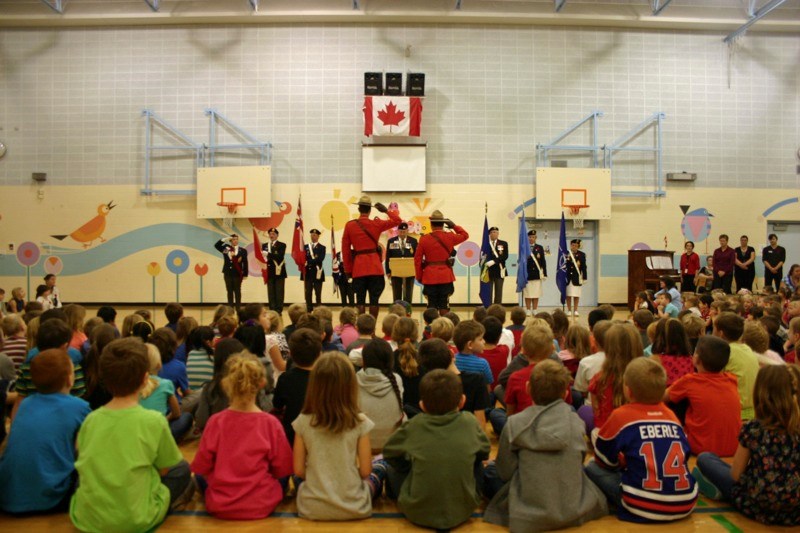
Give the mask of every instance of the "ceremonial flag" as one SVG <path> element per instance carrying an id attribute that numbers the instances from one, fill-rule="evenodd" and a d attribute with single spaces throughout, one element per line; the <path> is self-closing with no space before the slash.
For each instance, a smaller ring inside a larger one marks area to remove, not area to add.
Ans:
<path id="1" fill-rule="evenodd" d="M 255 259 L 259 266 L 261 270 L 262 277 L 265 285 L 267 284 L 268 280 L 268 275 L 267 264 L 266 260 L 263 255 L 261 244 L 259 240 L 257 232 L 255 227 L 253 227 L 254 255 Z"/>
<path id="2" fill-rule="evenodd" d="M 331 217 L 332 222 L 331 227 L 331 248 L 333 288 L 333 294 L 338 297 L 339 291 L 339 280 L 341 275 L 340 268 L 340 262 L 336 248 L 333 221 L 333 217 Z"/>
<path id="3" fill-rule="evenodd" d="M 562 212 L 559 241 L 556 281 L 557 286 L 560 292 L 562 307 L 566 301 L 566 291 L 568 283 L 567 263 L 567 259 L 569 256 L 569 249 L 567 248 L 566 235 L 566 229 L 564 213 Z"/>
<path id="4" fill-rule="evenodd" d="M 528 283 L 528 258 L 531 254 L 531 250 L 529 240 L 527 234 L 527 226 L 523 209 L 519 225 L 519 241 L 518 258 L 517 281 L 517 287 L 516 292 L 521 293 Z"/>
<path id="5" fill-rule="evenodd" d="M 304 229 L 302 217 L 301 202 L 301 195 L 298 200 L 298 204 L 296 212 L 297 216 L 295 223 L 293 238 L 291 255 L 299 270 L 300 271 L 301 279 L 304 279 L 306 258 L 304 243 Z"/>
<path id="6" fill-rule="evenodd" d="M 492 294 L 492 285 L 489 280 L 488 271 L 486 264 L 490 257 L 494 256 L 491 248 L 489 234 L 488 217 L 485 213 L 482 247 L 481 245 L 481 261 L 480 290 L 479 295 L 484 307 L 489 307 L 492 303 L 491 292 Z"/>
<path id="7" fill-rule="evenodd" d="M 391 96 L 365 96 L 363 109 L 364 117 L 364 136 L 420 136 L 420 130 L 422 110 L 422 100 L 417 97 Z"/>

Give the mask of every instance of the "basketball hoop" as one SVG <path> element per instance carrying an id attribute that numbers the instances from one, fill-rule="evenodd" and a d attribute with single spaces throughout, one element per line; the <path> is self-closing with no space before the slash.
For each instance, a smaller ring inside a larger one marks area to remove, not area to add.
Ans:
<path id="1" fill-rule="evenodd" d="M 578 229 L 582 229 L 584 226 L 585 214 L 586 214 L 584 210 L 588 208 L 588 205 L 583 205 L 573 204 L 571 205 L 564 205 L 568 210 L 571 218 L 573 222 L 573 228 Z"/>
<path id="2" fill-rule="evenodd" d="M 217 204 L 220 208 L 221 213 L 224 226 L 228 228 L 232 229 L 233 225 L 233 220 L 238 208 L 241 204 L 234 202 L 218 202 Z"/>

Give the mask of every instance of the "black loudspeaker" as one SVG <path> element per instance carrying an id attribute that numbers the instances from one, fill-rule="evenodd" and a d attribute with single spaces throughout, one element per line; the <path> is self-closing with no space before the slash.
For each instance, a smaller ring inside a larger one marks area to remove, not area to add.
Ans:
<path id="1" fill-rule="evenodd" d="M 385 95 L 398 96 L 403 94 L 402 89 L 402 73 L 386 73 L 386 88 Z"/>
<path id="2" fill-rule="evenodd" d="M 422 97 L 424 96 L 425 88 L 425 73 L 410 73 L 407 75 L 406 86 L 406 96 Z"/>
<path id="3" fill-rule="evenodd" d="M 381 72 L 366 72 L 364 75 L 364 94 L 372 96 L 383 94 L 383 77 Z"/>

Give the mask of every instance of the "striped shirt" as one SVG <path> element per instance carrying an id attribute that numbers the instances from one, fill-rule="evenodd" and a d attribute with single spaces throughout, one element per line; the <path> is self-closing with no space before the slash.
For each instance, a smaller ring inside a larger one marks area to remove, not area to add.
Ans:
<path id="1" fill-rule="evenodd" d="M 30 366 L 32 360 L 38 353 L 22 364 L 18 372 L 18 378 L 16 384 L 16 391 L 20 397 L 27 397 L 38 393 L 31 379 Z M 70 393 L 73 396 L 82 398 L 86 394 L 86 389 L 84 373 L 81 364 L 73 359 L 74 374 L 75 380 Z"/>
<path id="2" fill-rule="evenodd" d="M 484 377 L 485 383 L 486 385 L 490 385 L 494 380 L 492 372 L 489 363 L 484 359 L 473 354 L 466 354 L 458 352 L 455 356 L 455 366 L 462 372 L 470 372 L 480 374 Z"/>
<path id="3" fill-rule="evenodd" d="M 193 390 L 199 390 L 202 386 L 213 378 L 214 367 L 213 356 L 209 356 L 205 350 L 192 350 L 187 357 L 187 374 L 189 382 L 189 388 Z"/>
<path id="4" fill-rule="evenodd" d="M 2 353 L 5 353 L 13 362 L 17 371 L 23 363 L 27 354 L 27 342 L 25 337 L 11 336 L 6 338 L 3 346 Z"/>
<path id="5" fill-rule="evenodd" d="M 686 436 L 677 418 L 663 403 L 655 404 L 634 403 L 621 406 L 612 412 L 607 421 L 593 436 L 596 462 L 609 469 L 621 469 L 621 495 L 622 503 L 618 518 L 638 522 L 664 522 L 680 519 L 690 514 L 694 508 L 697 500 L 698 490 L 687 464 L 690 447 Z"/>

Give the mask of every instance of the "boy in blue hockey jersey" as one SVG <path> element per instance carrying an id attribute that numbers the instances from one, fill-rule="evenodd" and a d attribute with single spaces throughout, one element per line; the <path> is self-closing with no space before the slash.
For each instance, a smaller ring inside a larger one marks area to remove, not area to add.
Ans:
<path id="1" fill-rule="evenodd" d="M 595 459 L 586 466 L 586 474 L 606 495 L 611 505 L 616 505 L 620 519 L 638 522 L 665 522 L 680 519 L 689 515 L 695 507 L 698 491 L 687 465 L 690 448 L 687 438 L 677 418 L 661 401 L 666 387 L 666 373 L 659 364 L 649 359 L 639 357 L 628 364 L 624 376 L 624 391 L 629 403 L 617 408 L 602 427 L 593 431 Z"/>

